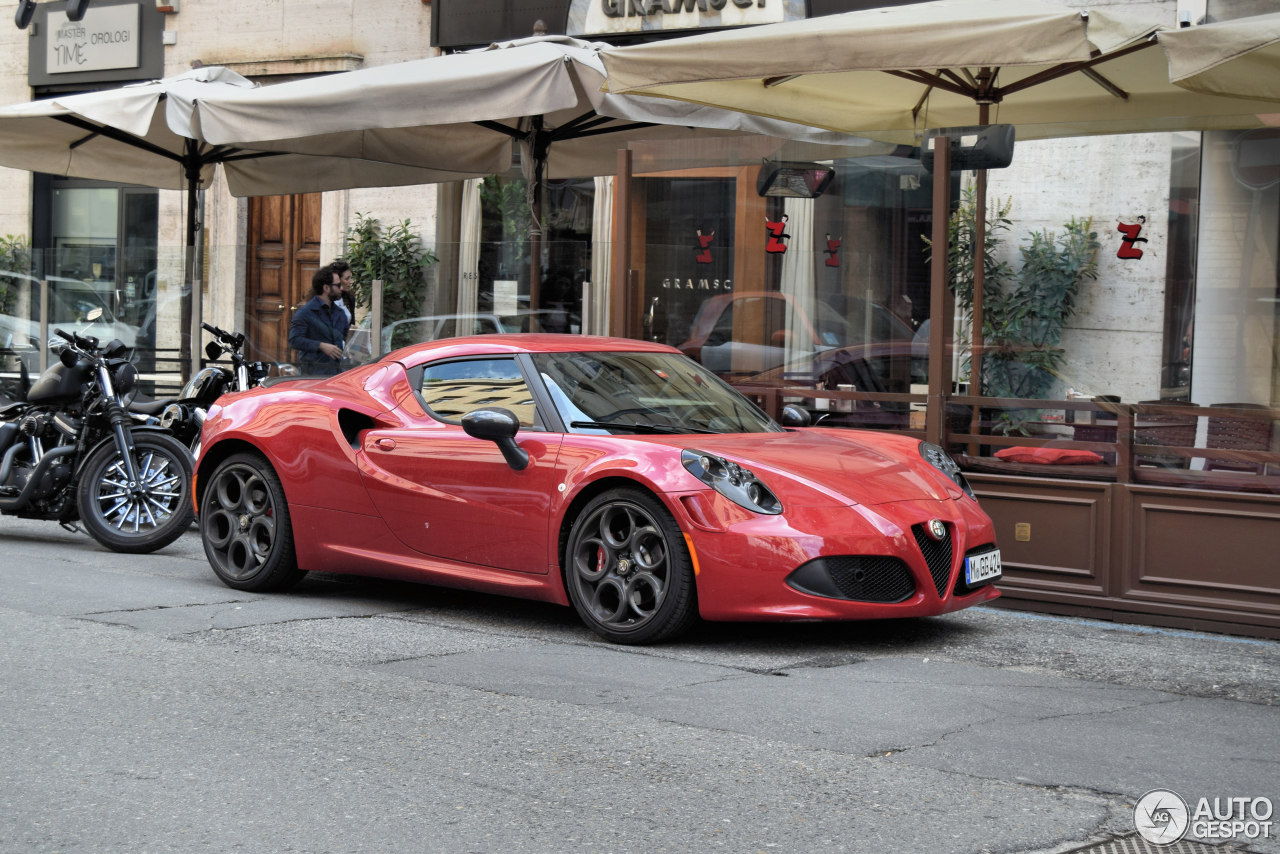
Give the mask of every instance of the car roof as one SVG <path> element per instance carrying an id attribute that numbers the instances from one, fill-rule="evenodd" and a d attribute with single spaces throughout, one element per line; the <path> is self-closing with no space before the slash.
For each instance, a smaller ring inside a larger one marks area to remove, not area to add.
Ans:
<path id="1" fill-rule="evenodd" d="M 393 360 L 419 362 L 416 356 L 428 354 L 434 357 L 442 357 L 489 354 L 597 352 L 601 351 L 679 354 L 677 349 L 665 344 L 624 338 L 551 333 L 504 333 L 450 338 L 416 344 L 396 350 L 387 355 Z"/>

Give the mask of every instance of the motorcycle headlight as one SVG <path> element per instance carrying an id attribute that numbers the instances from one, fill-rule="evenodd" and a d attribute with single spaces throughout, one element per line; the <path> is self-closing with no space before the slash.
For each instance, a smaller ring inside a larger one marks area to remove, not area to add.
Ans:
<path id="1" fill-rule="evenodd" d="M 681 462 L 688 471 L 704 483 L 735 503 L 751 511 L 767 515 L 776 515 L 782 512 L 782 504 L 768 487 L 750 471 L 729 460 L 709 453 L 690 449 L 682 451 Z"/>
<path id="2" fill-rule="evenodd" d="M 958 486 L 971 498 L 975 498 L 974 492 L 958 465 L 944 449 L 938 445 L 926 442 L 922 442 L 919 447 L 920 454 L 928 462 L 944 474 Z"/>
<path id="3" fill-rule="evenodd" d="M 138 372 L 135 366 L 130 362 L 119 362 L 112 370 L 112 382 L 117 393 L 123 398 L 135 389 L 138 377 Z"/>

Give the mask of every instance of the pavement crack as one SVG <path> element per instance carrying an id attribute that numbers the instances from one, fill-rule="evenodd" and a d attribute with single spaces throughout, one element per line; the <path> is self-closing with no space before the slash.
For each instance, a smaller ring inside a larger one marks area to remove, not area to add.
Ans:
<path id="1" fill-rule="evenodd" d="M 202 602 L 173 605 L 156 605 L 134 608 L 121 608 L 98 611 L 86 612 L 76 616 L 83 619 L 99 616 L 107 616 L 115 614 L 125 614 L 189 609 L 194 608 L 216 607 L 230 605 L 243 604 L 254 600 L 229 600 L 213 602 Z"/>

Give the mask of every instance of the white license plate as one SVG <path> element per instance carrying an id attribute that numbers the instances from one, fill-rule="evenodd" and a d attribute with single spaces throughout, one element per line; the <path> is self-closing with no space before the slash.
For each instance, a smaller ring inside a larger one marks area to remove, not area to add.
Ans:
<path id="1" fill-rule="evenodd" d="M 970 586 L 986 581 L 999 578 L 1002 574 L 1001 556 L 998 549 L 990 552 L 967 557 L 965 563 L 965 576 L 966 584 Z"/>

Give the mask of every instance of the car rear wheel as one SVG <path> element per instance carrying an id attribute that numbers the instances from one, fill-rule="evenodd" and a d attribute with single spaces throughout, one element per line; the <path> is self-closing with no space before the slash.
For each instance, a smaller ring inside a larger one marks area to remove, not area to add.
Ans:
<path id="1" fill-rule="evenodd" d="M 566 552 L 565 580 L 571 602 L 588 627 L 606 639 L 618 643 L 639 644 L 671 639 L 688 629 L 697 618 L 696 595 L 690 559 L 683 535 L 669 512 L 658 500 L 639 489 L 624 488 L 607 491 L 589 502 L 573 523 Z"/>
<path id="2" fill-rule="evenodd" d="M 289 510 L 282 485 L 270 464 L 258 454 L 244 453 L 230 457 L 216 468 L 202 497 L 199 515 L 201 536 L 206 554 L 215 573 L 222 582 L 231 588 L 250 591 L 276 591 L 290 588 L 306 574 L 297 567 Z"/>

